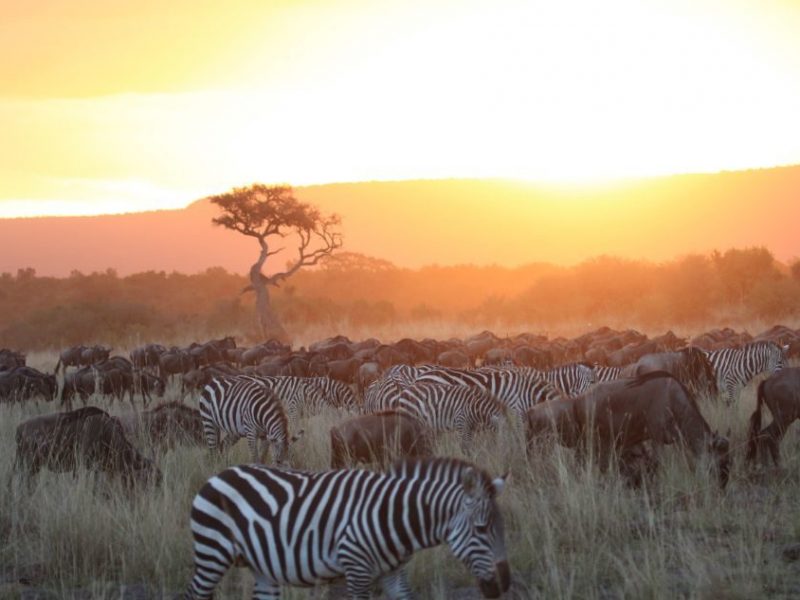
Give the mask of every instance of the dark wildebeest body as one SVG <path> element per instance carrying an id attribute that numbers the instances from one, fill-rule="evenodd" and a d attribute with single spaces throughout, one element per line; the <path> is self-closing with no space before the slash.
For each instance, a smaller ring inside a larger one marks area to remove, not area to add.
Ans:
<path id="1" fill-rule="evenodd" d="M 43 373 L 33 368 L 25 366 L 19 366 L 6 370 L 0 371 L 0 401 L 7 400 L 22 401 L 31 399 L 38 396 L 48 401 L 52 401 L 56 395 L 58 386 L 55 375 Z"/>
<path id="2" fill-rule="evenodd" d="M 352 418 L 331 428 L 330 432 L 331 442 L 331 468 L 342 468 L 351 464 L 377 462 L 385 465 L 399 457 L 424 457 L 432 455 L 432 442 L 430 433 L 427 428 L 414 418 L 394 411 L 386 411 Z"/>
<path id="3" fill-rule="evenodd" d="M 102 372 L 92 367 L 84 367 L 77 371 L 66 375 L 61 395 L 61 405 L 71 406 L 72 399 L 76 393 L 84 403 L 96 391 L 103 395 L 110 395 L 121 401 L 127 391 L 132 406 L 134 404 L 133 389 L 133 373 L 125 370 L 114 368 Z"/>
<path id="4" fill-rule="evenodd" d="M 26 359 L 25 355 L 19 352 L 4 348 L 0 350 L 0 370 L 7 369 L 12 369 L 16 367 L 21 367 L 26 365 Z"/>
<path id="5" fill-rule="evenodd" d="M 588 440 L 592 440 L 602 469 L 606 468 L 615 449 L 623 461 L 627 453 L 648 440 L 657 454 L 661 446 L 679 442 L 685 444 L 695 457 L 707 451 L 715 458 L 721 486 L 726 486 L 730 468 L 730 453 L 728 440 L 712 431 L 687 388 L 676 378 L 667 372 L 652 372 L 634 379 L 620 380 L 598 384 L 582 396 L 551 401 L 532 407 L 526 414 L 527 438 L 530 452 L 534 441 L 541 433 L 555 430 L 560 442 L 567 447 L 585 448 Z"/>
<path id="6" fill-rule="evenodd" d="M 470 359 L 465 353 L 459 350 L 447 350 L 437 355 L 437 363 L 444 366 L 454 368 L 467 368 L 472 366 Z"/>
<path id="7" fill-rule="evenodd" d="M 747 461 L 751 462 L 757 459 L 759 450 L 768 450 L 775 465 L 780 466 L 780 444 L 789 426 L 796 420 L 800 419 L 800 368 L 786 368 L 774 374 L 759 384 L 757 392 L 757 406 L 750 419 L 748 439 Z M 773 418 L 772 422 L 765 428 L 761 430 L 761 414 L 763 403 L 767 406 Z"/>
<path id="8" fill-rule="evenodd" d="M 717 379 L 712 366 L 707 357 L 700 349 L 690 347 L 679 351 L 650 354 L 643 356 L 635 363 L 623 369 L 622 376 L 635 378 L 646 374 L 660 371 L 671 374 L 692 391 L 695 396 L 706 395 L 712 399 L 716 399 L 718 392 Z"/>
<path id="9" fill-rule="evenodd" d="M 158 362 L 160 355 L 166 351 L 166 347 L 160 344 L 148 344 L 135 348 L 130 353 L 130 358 L 133 366 L 140 369 L 149 368 L 154 368 L 158 367 Z"/>
<path id="10" fill-rule="evenodd" d="M 120 475 L 130 484 L 137 478 L 146 478 L 161 475 L 151 461 L 143 457 L 130 443 L 125 436 L 121 423 L 97 407 L 85 407 L 71 412 L 50 414 L 32 418 L 19 425 L 16 431 L 16 451 L 15 468 L 24 468 L 29 476 L 34 476 L 43 466 L 54 472 L 76 471 L 79 465 L 84 464 L 89 470 L 102 471 L 110 475 Z"/>
<path id="11" fill-rule="evenodd" d="M 178 444 L 189 444 L 204 445 L 204 439 L 202 419 L 198 410 L 179 402 L 168 402 L 138 413 L 131 413 L 118 417 L 127 435 L 134 437 L 143 434 L 147 435 L 155 445 L 164 448 L 172 448 Z"/>

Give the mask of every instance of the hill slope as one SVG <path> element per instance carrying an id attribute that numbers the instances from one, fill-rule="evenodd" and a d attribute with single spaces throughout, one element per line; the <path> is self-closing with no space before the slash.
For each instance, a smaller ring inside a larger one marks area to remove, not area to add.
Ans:
<path id="1" fill-rule="evenodd" d="M 297 196 L 343 216 L 346 250 L 383 257 L 401 266 L 416 267 L 427 264 L 518 264 L 537 261 L 570 264 L 601 254 L 660 260 L 691 252 L 706 252 L 716 248 L 767 245 L 781 261 L 800 254 L 800 243 L 795 230 L 800 218 L 800 166 L 752 171 L 642 179 L 597 187 L 546 187 L 520 182 L 497 180 L 447 180 L 335 184 L 298 188 Z M 31 266 L 41 275 L 64 275 L 75 269 L 85 272 L 115 268 L 122 274 L 146 270 L 197 272 L 213 265 L 244 273 L 256 254 L 255 242 L 209 224 L 217 209 L 205 201 L 197 201 L 185 209 L 92 217 L 55 217 L 0 220 L 0 272 Z"/>

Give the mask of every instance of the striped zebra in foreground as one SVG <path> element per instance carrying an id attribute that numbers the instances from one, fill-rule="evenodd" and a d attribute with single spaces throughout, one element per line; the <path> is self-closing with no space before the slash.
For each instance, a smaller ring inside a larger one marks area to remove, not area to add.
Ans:
<path id="1" fill-rule="evenodd" d="M 485 389 L 467 386 L 424 383 L 419 382 L 406 388 L 397 401 L 395 409 L 416 419 L 434 431 L 455 431 L 459 434 L 462 451 L 466 453 L 469 449 L 474 433 L 485 429 L 495 430 L 505 415 L 505 406 L 493 398 Z"/>
<path id="2" fill-rule="evenodd" d="M 760 341 L 747 344 L 739 348 L 728 348 L 711 351 L 702 351 L 707 357 L 712 367 L 717 380 L 718 388 L 725 390 L 725 400 L 727 405 L 731 405 L 741 390 L 745 386 L 757 375 L 764 372 L 777 372 L 786 366 L 785 347 L 781 347 L 777 343 Z"/>
<path id="3" fill-rule="evenodd" d="M 560 393 L 553 385 L 531 372 L 497 369 L 481 371 L 475 371 L 451 369 L 439 369 L 420 375 L 416 383 L 438 383 L 443 384 L 482 387 L 503 404 L 524 417 L 527 410 L 541 402 L 558 399 L 562 397 Z"/>
<path id="4" fill-rule="evenodd" d="M 204 435 L 209 448 L 214 449 L 220 446 L 220 432 L 226 432 L 225 446 L 229 446 L 243 437 L 247 439 L 252 461 L 258 462 L 258 439 L 265 439 L 272 448 L 275 461 L 279 464 L 285 464 L 288 454 L 289 438 L 287 417 L 279 399 L 271 390 L 259 382 L 249 377 L 215 378 L 204 387 L 199 399 L 199 409 L 203 424 Z"/>
<path id="5" fill-rule="evenodd" d="M 209 479 L 194 498 L 191 513 L 195 570 L 185 598 L 192 600 L 209 599 L 223 576 L 231 566 L 248 566 L 255 575 L 254 599 L 279 599 L 281 586 L 314 586 L 345 577 L 350 598 L 369 598 L 374 584 L 379 583 L 390 598 L 413 598 L 404 567 L 416 551 L 446 543 L 477 579 L 485 597 L 496 598 L 510 588 L 510 571 L 506 556 L 503 520 L 495 499 L 505 486 L 505 478 L 492 479 L 485 471 L 456 458 L 398 462 L 387 474 L 363 470 L 338 470 L 313 473 L 249 465 L 230 468 Z"/>

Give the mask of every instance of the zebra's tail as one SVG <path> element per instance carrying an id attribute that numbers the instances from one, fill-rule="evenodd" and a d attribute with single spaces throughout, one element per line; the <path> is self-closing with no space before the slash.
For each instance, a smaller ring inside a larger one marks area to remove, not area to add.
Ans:
<path id="1" fill-rule="evenodd" d="M 762 405 L 764 398 L 764 387 L 766 379 L 759 384 L 757 391 L 757 404 L 755 409 L 749 420 L 749 424 L 747 448 L 746 461 L 751 462 L 755 460 L 757 456 L 758 439 L 761 429 L 761 415 Z"/>

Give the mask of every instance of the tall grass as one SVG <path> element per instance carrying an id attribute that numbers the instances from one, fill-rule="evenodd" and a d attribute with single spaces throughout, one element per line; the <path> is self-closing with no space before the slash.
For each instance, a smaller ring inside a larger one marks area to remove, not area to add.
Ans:
<path id="1" fill-rule="evenodd" d="M 469 458 L 494 475 L 510 472 L 510 481 L 500 501 L 506 520 L 506 540 L 515 583 L 512 592 L 522 598 L 729 598 L 792 597 L 800 593 L 800 566 L 782 559 L 781 550 L 787 544 L 800 542 L 800 454 L 796 432 L 790 431 L 782 446 L 784 465 L 780 472 L 751 473 L 742 465 L 747 418 L 754 405 L 754 385 L 750 385 L 734 408 L 705 403 L 701 407 L 710 424 L 724 433 L 730 427 L 736 458 L 729 487 L 723 492 L 702 460 L 696 466 L 677 447 L 666 450 L 656 479 L 641 489 L 632 489 L 615 473 L 600 474 L 595 464 L 578 464 L 571 450 L 543 445 L 532 458 L 525 454 L 520 423 L 513 423 L 496 436 L 480 436 Z M 34 402 L 0 407 L 0 596 L 18 594 L 25 586 L 10 585 L 21 578 L 62 598 L 79 589 L 91 598 L 119 598 L 125 585 L 144 584 L 156 595 L 171 596 L 185 588 L 193 567 L 188 521 L 190 501 L 205 479 L 228 465 L 249 461 L 244 441 L 224 455 L 210 455 L 204 448 L 181 447 L 156 455 L 164 476 L 162 485 L 131 495 L 116 483 L 82 471 L 76 476 L 41 472 L 28 487 L 12 475 L 15 427 L 26 418 L 55 410 L 57 406 Z M 444 547 L 415 557 L 410 564 L 411 582 L 423 598 L 478 597 L 468 572 Z M 292 463 L 299 468 L 320 469 L 329 463 L 328 427 L 344 417 L 333 410 L 301 420 L 297 425 L 307 432 L 292 449 Z M 218 598 L 248 598 L 252 579 L 246 569 L 233 569 L 225 579 Z M 461 456 L 457 439 L 446 435 L 438 441 L 438 453 Z M 306 590 L 287 590 L 289 598 L 306 597 Z M 116 414 L 130 409 L 116 404 L 109 409 Z M 93 397 L 92 403 L 107 408 L 107 401 Z M 150 454 L 147 440 L 136 440 Z"/>

